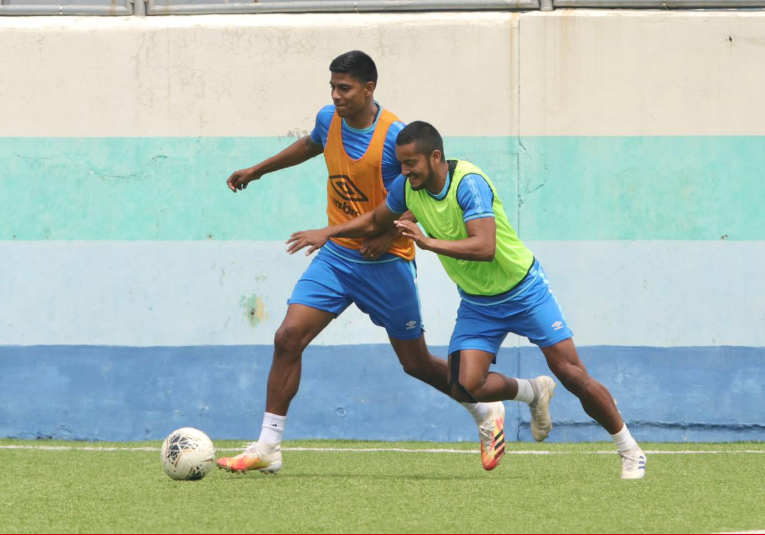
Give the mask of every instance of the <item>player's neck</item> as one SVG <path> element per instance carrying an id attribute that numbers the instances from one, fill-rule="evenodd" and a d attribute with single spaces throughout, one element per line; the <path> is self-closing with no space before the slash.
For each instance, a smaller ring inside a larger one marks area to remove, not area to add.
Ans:
<path id="1" fill-rule="evenodd" d="M 352 128 L 362 130 L 367 128 L 373 125 L 379 108 L 378 107 L 374 100 L 370 100 L 369 104 L 357 113 L 352 116 L 345 118 L 346 124 Z"/>
<path id="2" fill-rule="evenodd" d="M 448 165 L 446 162 L 442 162 L 433 169 L 434 175 L 433 179 L 426 188 L 432 195 L 439 195 L 443 191 L 448 175 Z"/>

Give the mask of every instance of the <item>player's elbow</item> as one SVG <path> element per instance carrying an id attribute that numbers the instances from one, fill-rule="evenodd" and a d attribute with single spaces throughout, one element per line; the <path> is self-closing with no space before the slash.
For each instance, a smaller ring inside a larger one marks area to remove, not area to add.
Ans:
<path id="1" fill-rule="evenodd" d="M 308 159 L 315 157 L 323 152 L 323 146 L 312 141 L 310 134 L 302 138 L 303 147 L 303 153 L 305 158 Z"/>
<path id="2" fill-rule="evenodd" d="M 366 227 L 366 231 L 367 235 L 376 235 L 389 230 L 390 227 L 383 224 L 376 216 L 373 211 L 373 214 L 369 222 Z"/>
<path id="3" fill-rule="evenodd" d="M 484 246 L 479 253 L 478 261 L 489 262 L 493 262 L 495 258 L 496 252 L 496 243 L 492 243 Z"/>

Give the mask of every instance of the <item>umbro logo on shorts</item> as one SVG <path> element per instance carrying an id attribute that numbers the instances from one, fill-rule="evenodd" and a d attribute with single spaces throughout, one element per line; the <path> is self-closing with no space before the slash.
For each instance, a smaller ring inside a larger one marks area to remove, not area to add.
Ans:
<path id="1" fill-rule="evenodd" d="M 417 321 L 416 320 L 412 320 L 406 323 L 406 328 L 408 329 L 412 329 L 416 327 L 417 323 Z"/>
<path id="2" fill-rule="evenodd" d="M 563 326 L 563 322 L 561 321 L 555 321 L 551 326 L 555 331 L 560 330 Z"/>

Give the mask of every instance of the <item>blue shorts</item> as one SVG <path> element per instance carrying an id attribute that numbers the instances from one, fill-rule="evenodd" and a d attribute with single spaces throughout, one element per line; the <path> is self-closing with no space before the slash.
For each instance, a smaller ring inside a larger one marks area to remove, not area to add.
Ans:
<path id="1" fill-rule="evenodd" d="M 402 340 L 420 339 L 423 330 L 419 298 L 416 282 L 416 271 L 415 264 L 400 258 L 378 262 L 354 262 L 329 251 L 326 246 L 321 248 L 294 288 L 288 304 L 300 304 L 339 315 L 352 303 L 369 316 L 374 324 L 385 328 L 390 337 Z"/>
<path id="2" fill-rule="evenodd" d="M 549 281 L 536 260 L 525 278 L 512 290 L 494 302 L 472 302 L 464 294 L 458 311 L 456 325 L 450 342 L 449 353 L 460 350 L 477 349 L 496 355 L 507 334 L 511 332 L 517 335 L 527 337 L 530 342 L 542 348 L 548 347 L 573 336 L 560 307 L 550 287 Z"/>

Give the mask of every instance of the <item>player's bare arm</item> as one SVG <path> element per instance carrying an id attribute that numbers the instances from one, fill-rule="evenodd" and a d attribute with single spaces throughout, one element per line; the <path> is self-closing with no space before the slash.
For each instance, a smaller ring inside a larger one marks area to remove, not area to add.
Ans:
<path id="1" fill-rule="evenodd" d="M 388 230 L 374 236 L 367 237 L 358 252 L 366 259 L 373 259 L 378 258 L 387 252 L 394 240 L 401 235 L 400 228 L 393 226 Z M 408 211 L 398 218 L 411 221 L 416 221 L 416 219 L 410 211 Z"/>
<path id="2" fill-rule="evenodd" d="M 468 237 L 461 240 L 440 240 L 424 235 L 419 227 L 412 222 L 399 219 L 394 224 L 401 229 L 403 236 L 413 239 L 421 249 L 463 260 L 492 262 L 494 258 L 496 249 L 496 223 L 493 217 L 486 217 L 471 220 L 466 223 Z"/>
<path id="3" fill-rule="evenodd" d="M 260 179 L 263 175 L 300 164 L 322 153 L 323 151 L 323 146 L 312 141 L 309 136 L 304 136 L 279 153 L 252 167 L 239 170 L 234 172 L 227 180 L 228 187 L 234 192 L 238 190 L 244 190 L 250 182 Z"/>
<path id="4" fill-rule="evenodd" d="M 304 248 L 309 247 L 305 254 L 308 255 L 320 248 L 332 237 L 345 237 L 349 238 L 374 236 L 394 228 L 394 222 L 398 216 L 389 210 L 385 202 L 381 202 L 376 209 L 339 225 L 328 226 L 322 229 L 317 229 L 294 232 L 286 242 L 289 246 L 287 252 L 292 254 Z"/>

